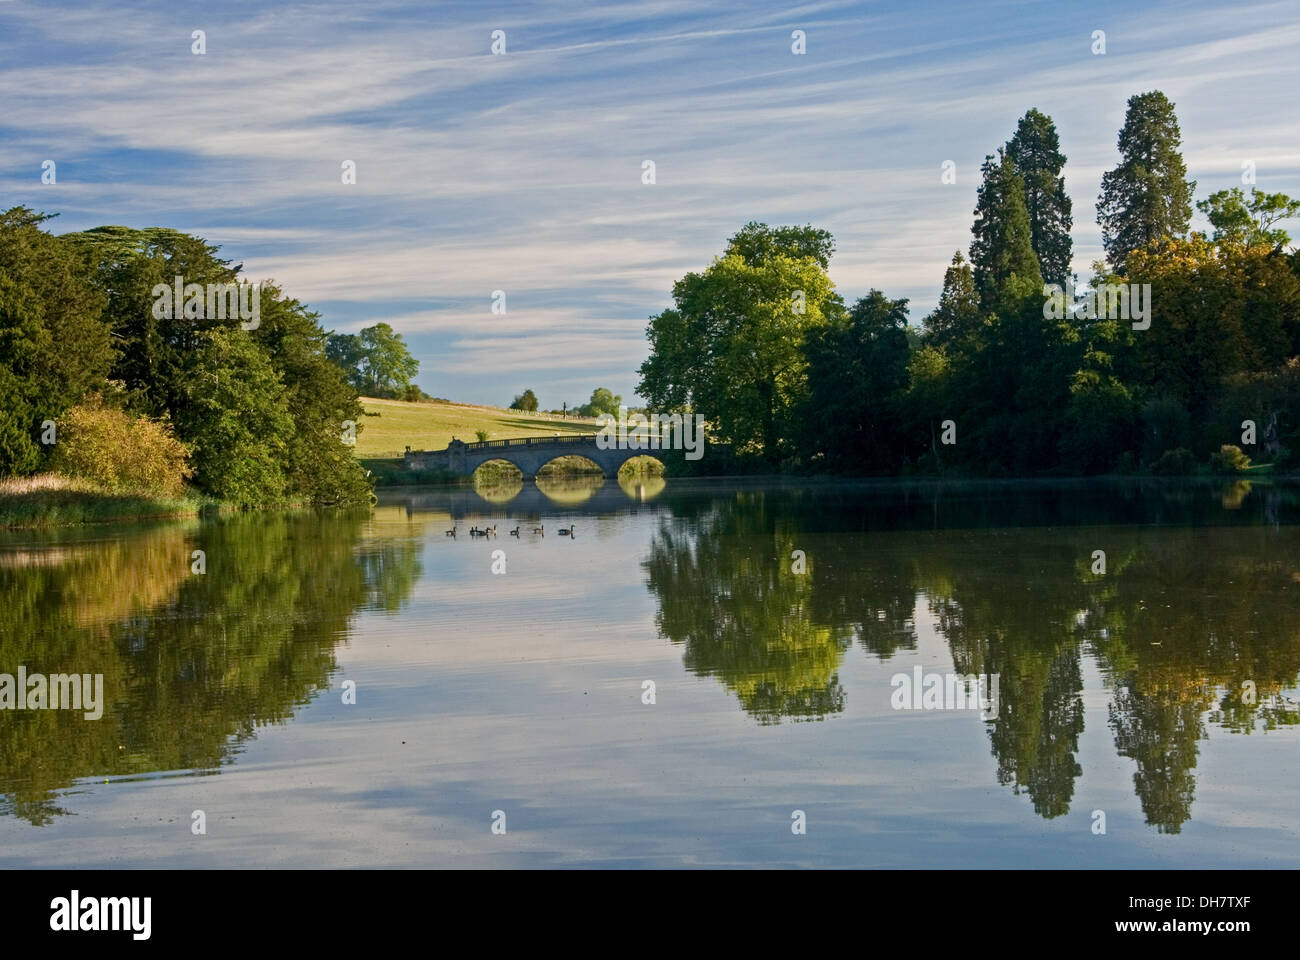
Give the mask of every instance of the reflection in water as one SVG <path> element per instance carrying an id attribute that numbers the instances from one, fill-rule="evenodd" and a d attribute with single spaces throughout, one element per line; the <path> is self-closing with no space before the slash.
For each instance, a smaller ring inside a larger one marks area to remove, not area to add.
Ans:
<path id="1" fill-rule="evenodd" d="M 696 674 L 715 676 L 761 724 L 825 718 L 843 711 L 847 700 L 836 673 L 852 639 L 881 660 L 915 648 L 914 608 L 923 603 L 949 649 L 957 674 L 1000 674 L 1002 703 L 998 716 L 986 724 L 999 782 L 1028 795 L 1038 815 L 1051 819 L 1068 813 L 1081 767 L 1076 756 L 1084 726 L 1082 662 L 1093 657 L 1111 689 L 1110 721 L 1116 752 L 1137 764 L 1133 782 L 1149 825 L 1176 834 L 1191 815 L 1198 747 L 1209 721 L 1241 734 L 1299 722 L 1300 715 L 1284 695 L 1300 676 L 1300 535 L 1296 527 L 1224 527 L 1166 530 L 1081 527 L 1007 529 L 1062 517 L 1113 516 L 1113 506 L 1060 492 L 992 505 L 996 525 L 986 529 L 928 530 L 890 539 L 880 530 L 942 525 L 938 500 L 932 513 L 914 491 L 893 490 L 879 496 L 844 497 L 839 493 L 743 493 L 662 519 L 645 564 L 662 635 L 685 646 L 684 664 Z M 1172 488 L 1149 501 L 1151 516 L 1202 516 L 1219 491 Z M 952 526 L 981 525 L 968 491 L 944 510 Z M 1252 507 L 1246 489 L 1223 507 L 1269 511 L 1272 526 L 1284 498 L 1278 491 Z M 1093 551 L 1106 549 L 1109 574 L 1091 573 Z M 806 550 L 807 575 L 793 573 L 792 551 Z M 1295 520 L 1295 492 L 1285 498 Z M 842 533 L 823 535 L 832 520 Z"/>
<path id="2" fill-rule="evenodd" d="M 367 519 L 366 514 L 267 514 L 235 516 L 197 526 L 176 524 L 74 549 L 63 545 L 47 551 L 46 562 L 15 563 L 15 551 L 0 549 L 0 601 L 6 612 L 0 632 L 0 672 L 13 673 L 20 664 L 34 671 L 104 674 L 106 708 L 98 722 L 64 710 L 6 711 L 0 723 L 0 810 L 42 825 L 61 812 L 55 794 L 83 777 L 121 776 L 152 771 L 210 769 L 225 763 L 261 725 L 283 721 L 329 683 L 335 649 L 354 613 L 365 606 L 393 610 L 403 603 L 420 571 L 416 544 L 402 541 L 381 545 L 359 560 L 355 549 Z M 206 573 L 191 573 L 192 550 L 206 552 Z"/>
<path id="3" fill-rule="evenodd" d="M 795 529 L 773 528 L 763 494 L 743 495 L 698 519 L 698 533 L 692 537 L 682 523 L 666 519 L 644 564 L 650 589 L 661 600 L 656 622 L 660 633 L 685 646 L 684 663 L 693 673 L 716 676 L 761 723 L 777 723 L 781 718 L 818 719 L 843 709 L 845 695 L 837 675 L 840 659 L 853 638 L 847 626 L 831 627 L 807 615 L 814 588 L 808 576 L 794 572 L 788 559 L 795 548 Z"/>
<path id="4" fill-rule="evenodd" d="M 629 472 L 620 474 L 618 478 L 619 486 L 627 496 L 636 501 L 643 502 L 653 499 L 663 492 L 666 487 L 666 481 L 663 476 L 643 474 Z"/>
<path id="5" fill-rule="evenodd" d="M 1200 750 L 1214 728 L 1242 736 L 1298 724 L 1295 688 L 1300 669 L 1300 511 L 1295 490 L 1268 483 L 1225 492 L 1221 485 L 828 485 L 806 489 L 673 484 L 643 498 L 613 484 L 572 477 L 543 491 L 558 513 L 577 501 L 603 534 L 582 540 L 595 572 L 639 561 L 660 635 L 681 648 L 684 669 L 716 681 L 761 728 L 789 721 L 826 721 L 825 735 L 861 719 L 845 716 L 854 703 L 887 711 L 890 690 L 857 680 L 865 663 L 909 670 L 940 643 L 958 673 L 1000 676 L 1000 710 L 982 725 L 993 758 L 988 776 L 1028 799 L 1039 817 L 1060 818 L 1076 807 L 1085 719 L 1085 682 L 1103 683 L 1108 710 L 1101 732 L 1127 764 L 1148 825 L 1175 834 L 1193 815 Z M 211 770 L 231 761 L 260 725 L 285 721 L 329 684 L 337 648 L 360 610 L 403 615 L 425 574 L 421 553 L 437 548 L 444 573 L 480 556 L 476 544 L 443 536 L 460 518 L 507 516 L 464 490 L 407 494 L 405 503 L 358 513 L 261 514 L 147 527 L 111 527 L 96 540 L 86 531 L 0 537 L 0 672 L 103 673 L 106 707 L 98 722 L 67 711 L 6 711 L 0 717 L 0 811 L 40 825 L 61 813 L 56 798 L 78 780 L 173 770 Z M 542 608 L 572 629 L 601 623 L 610 608 L 595 574 L 589 604 Z M 450 581 L 443 596 L 467 623 L 491 619 L 492 602 Z M 195 549 L 206 551 L 206 574 L 190 572 Z M 523 571 L 545 554 L 510 554 Z M 524 538 L 509 549 L 541 549 L 542 538 Z M 1106 569 L 1093 572 L 1098 550 L 1105 552 Z M 617 540 L 620 526 L 643 540 Z"/>
<path id="6" fill-rule="evenodd" d="M 600 473 L 592 474 L 564 475 L 557 473 L 546 475 L 539 475 L 535 482 L 538 490 L 549 500 L 557 505 L 575 506 L 589 501 L 607 483 Z"/>
<path id="7" fill-rule="evenodd" d="M 504 469 L 496 470 L 480 470 L 473 475 L 472 482 L 474 491 L 487 502 L 500 504 L 507 503 L 519 494 L 523 488 L 523 480 L 522 473 L 516 469 L 512 471 Z M 500 461 L 488 461 L 499 466 L 509 466 Z"/>

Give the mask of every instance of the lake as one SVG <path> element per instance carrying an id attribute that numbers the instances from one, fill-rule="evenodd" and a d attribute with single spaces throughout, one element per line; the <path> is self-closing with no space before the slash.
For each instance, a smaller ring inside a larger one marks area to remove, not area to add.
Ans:
<path id="1" fill-rule="evenodd" d="M 0 534 L 0 673 L 102 675 L 102 717 L 65 709 L 0 710 L 0 867 L 747 867 L 1271 867 L 1300 865 L 1300 486 L 1212 482 L 805 483 L 650 480 L 383 492 L 374 511 L 263 513 L 178 522 Z M 497 526 L 496 538 L 470 537 L 473 526 Z"/>

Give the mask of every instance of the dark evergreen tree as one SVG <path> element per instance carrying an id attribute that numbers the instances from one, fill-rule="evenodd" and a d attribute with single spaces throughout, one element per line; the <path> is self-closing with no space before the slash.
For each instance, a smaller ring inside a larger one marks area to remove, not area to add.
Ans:
<path id="1" fill-rule="evenodd" d="M 1181 236 L 1186 233 L 1192 212 L 1192 198 L 1196 183 L 1186 179 L 1186 167 L 1180 152 L 1181 137 L 1173 103 L 1160 91 L 1131 96 L 1118 143 L 1121 161 L 1115 169 L 1104 174 L 1097 208 L 1107 259 L 1118 272 L 1123 272 L 1130 252 L 1158 239 Z"/>
<path id="2" fill-rule="evenodd" d="M 923 320 L 924 331 L 923 343 L 945 349 L 968 343 L 977 337 L 980 324 L 979 299 L 971 267 L 962 256 L 961 251 L 957 251 L 945 272 L 943 288 L 937 307 Z"/>
<path id="3" fill-rule="evenodd" d="M 810 441 L 809 454 L 819 455 L 830 469 L 875 473 L 889 472 L 896 468 L 902 452 L 901 401 L 908 379 L 907 299 L 891 300 L 878 290 L 872 290 L 843 314 L 811 332 L 804 350 L 808 358 L 808 395 L 805 438 Z"/>
<path id="4" fill-rule="evenodd" d="M 1065 190 L 1062 171 L 1066 158 L 1059 150 L 1059 139 L 1052 119 L 1036 109 L 1030 109 L 1020 120 L 1015 134 L 1007 144 L 1006 151 L 1025 183 L 1025 197 L 1030 226 L 1032 247 L 1038 258 L 1044 281 L 1063 286 L 1071 274 L 1072 241 L 1070 231 L 1072 224 L 1071 201 Z"/>
<path id="5" fill-rule="evenodd" d="M 1006 151 L 1000 149 L 998 157 L 988 156 L 981 168 L 983 179 L 977 195 L 976 219 L 972 227 L 973 239 L 970 252 L 976 290 L 979 295 L 981 308 L 985 313 L 1018 310 L 1028 296 L 1041 296 L 1042 276 L 1037 258 L 1033 249 L 1023 181 Z"/>

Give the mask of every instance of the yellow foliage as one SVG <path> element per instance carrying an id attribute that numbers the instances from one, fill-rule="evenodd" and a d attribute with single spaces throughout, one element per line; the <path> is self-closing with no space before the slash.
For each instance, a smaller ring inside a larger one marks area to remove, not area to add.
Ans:
<path id="1" fill-rule="evenodd" d="M 194 472 L 188 464 L 189 451 L 173 434 L 169 423 L 142 417 L 133 417 L 122 410 L 107 406 L 98 395 L 84 405 L 72 408 L 59 423 L 50 467 L 66 476 L 88 480 L 111 492 L 139 492 L 177 496 L 183 492 L 185 480 Z"/>

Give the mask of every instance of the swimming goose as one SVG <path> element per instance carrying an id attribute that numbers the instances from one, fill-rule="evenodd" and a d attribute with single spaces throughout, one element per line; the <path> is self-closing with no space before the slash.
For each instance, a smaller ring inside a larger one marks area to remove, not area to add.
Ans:
<path id="1" fill-rule="evenodd" d="M 561 536 L 568 536 L 572 537 L 575 536 L 574 527 L 571 523 L 571 525 L 568 529 L 562 528 L 558 531 Z"/>
<path id="2" fill-rule="evenodd" d="M 533 533 L 545 536 L 544 535 L 544 526 L 538 526 L 533 528 Z"/>
<path id="3" fill-rule="evenodd" d="M 516 526 L 513 530 L 509 531 L 510 535 L 516 537 L 516 538 L 520 536 L 520 527 Z"/>

